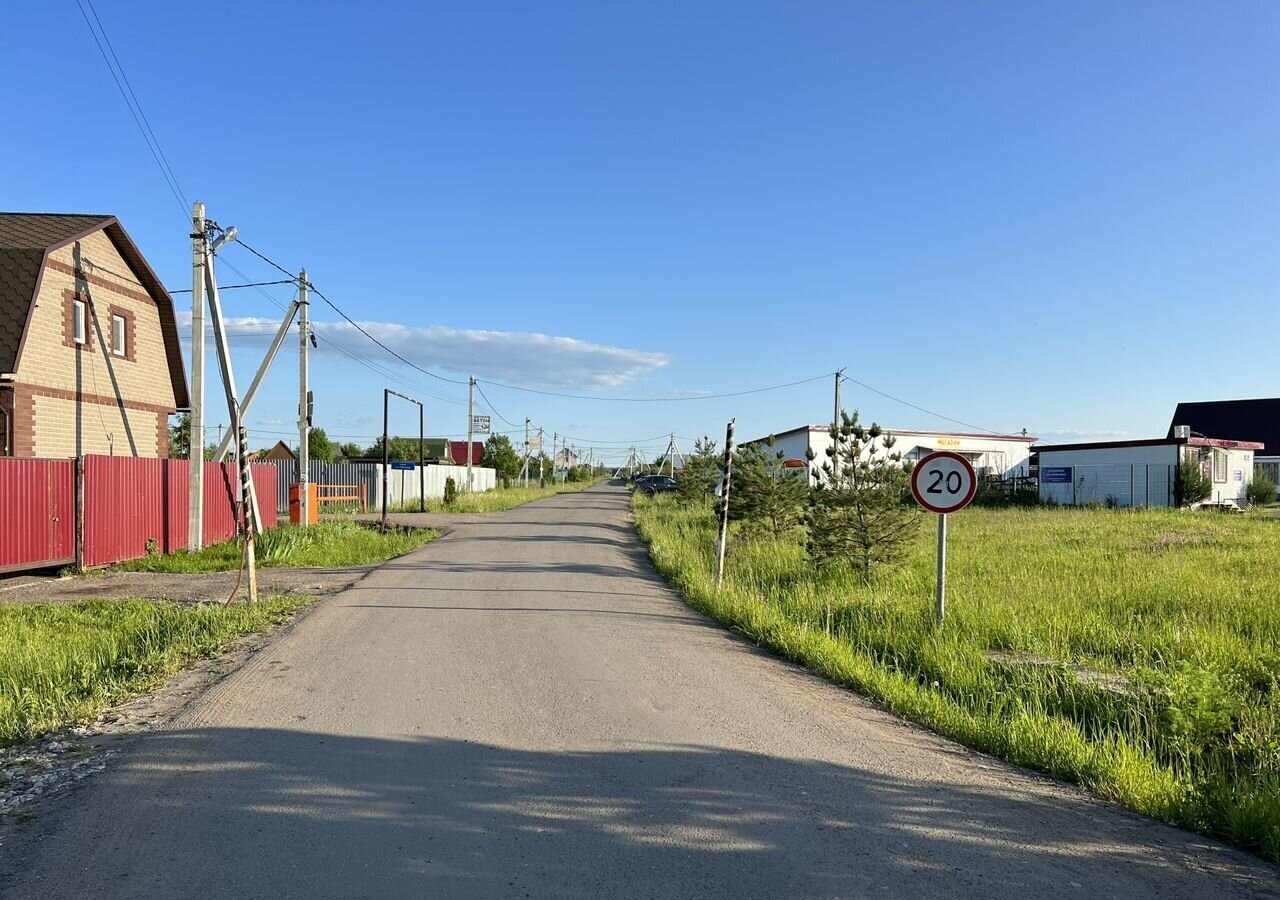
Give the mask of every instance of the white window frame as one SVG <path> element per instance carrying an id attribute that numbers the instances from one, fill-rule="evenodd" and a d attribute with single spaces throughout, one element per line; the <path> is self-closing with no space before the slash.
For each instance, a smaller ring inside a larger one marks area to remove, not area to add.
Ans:
<path id="1" fill-rule="evenodd" d="M 1214 448 L 1213 452 L 1213 461 L 1212 470 L 1214 483 L 1226 483 L 1228 475 L 1228 455 L 1226 451 Z M 1221 476 L 1219 476 L 1219 470 L 1221 467 Z"/>
<path id="2" fill-rule="evenodd" d="M 87 345 L 87 305 L 85 301 L 77 299 L 73 301 L 73 341 L 78 345 Z"/>
<path id="3" fill-rule="evenodd" d="M 122 314 L 112 313 L 112 354 L 119 357 L 127 356 L 128 324 L 127 319 Z"/>

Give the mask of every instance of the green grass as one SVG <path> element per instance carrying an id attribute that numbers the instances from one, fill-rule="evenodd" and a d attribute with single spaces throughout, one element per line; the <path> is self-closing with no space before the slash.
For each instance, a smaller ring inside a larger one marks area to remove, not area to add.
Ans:
<path id="1" fill-rule="evenodd" d="M 453 505 L 445 505 L 442 499 L 429 499 L 426 504 L 426 512 L 468 513 L 505 511 L 530 502 L 566 493 L 578 492 L 597 482 L 571 482 L 562 485 L 551 484 L 541 487 L 532 484 L 529 488 L 517 486 L 472 493 L 459 493 Z M 415 502 L 390 507 L 391 512 L 419 512 L 419 504 Z"/>
<path id="2" fill-rule="evenodd" d="M 799 539 L 730 542 L 725 589 L 714 589 L 714 534 L 710 508 L 692 508 L 668 497 L 634 500 L 636 523 L 659 570 L 681 590 L 689 603 L 775 652 L 873 698 L 895 712 L 987 752 L 1062 777 L 1147 814 L 1231 840 L 1277 862 L 1280 854 L 1280 522 L 1270 518 L 1157 510 L 971 509 L 951 517 L 948 552 L 948 620 L 940 632 L 933 624 L 935 533 L 933 517 L 925 520 L 905 565 L 863 584 L 847 566 L 817 570 L 805 559 Z"/>
<path id="3" fill-rule="evenodd" d="M 226 648 L 235 637 L 285 621 L 312 599 L 280 595 L 255 604 L 238 604 L 224 610 L 220 605 L 182 605 L 170 602 L 137 600 L 91 600 L 68 604 L 41 604 L 0 606 L 0 745 L 24 741 L 73 722 L 87 719 L 107 708 L 160 685 L 164 678 L 196 659 L 211 656 Z"/>
<path id="4" fill-rule="evenodd" d="M 341 567 L 375 564 L 411 551 L 438 537 L 440 533 L 431 529 L 397 530 L 382 535 L 373 527 L 349 521 L 326 521 L 306 528 L 283 524 L 260 535 L 256 543 L 257 564 L 267 567 Z M 241 562 L 241 547 L 236 541 L 231 541 L 208 546 L 195 555 L 181 551 L 165 555 L 153 555 L 117 564 L 120 570 L 190 574 L 238 569 Z"/>

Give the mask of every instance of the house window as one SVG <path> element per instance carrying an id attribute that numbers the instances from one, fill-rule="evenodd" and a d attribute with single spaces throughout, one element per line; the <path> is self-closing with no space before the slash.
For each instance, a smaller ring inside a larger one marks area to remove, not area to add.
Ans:
<path id="1" fill-rule="evenodd" d="M 127 349 L 126 345 L 127 337 L 127 325 L 125 317 L 117 314 L 113 314 L 112 319 L 112 351 L 113 355 L 122 357 L 127 355 Z"/>
<path id="2" fill-rule="evenodd" d="M 1216 483 L 1225 483 L 1227 480 L 1227 453 L 1222 450 L 1215 449 L 1213 452 L 1213 481 Z"/>
<path id="3" fill-rule="evenodd" d="M 85 301 L 79 300 L 75 300 L 73 303 L 73 338 L 75 343 L 82 345 L 86 343 L 87 339 L 87 323 L 86 314 L 87 310 Z"/>

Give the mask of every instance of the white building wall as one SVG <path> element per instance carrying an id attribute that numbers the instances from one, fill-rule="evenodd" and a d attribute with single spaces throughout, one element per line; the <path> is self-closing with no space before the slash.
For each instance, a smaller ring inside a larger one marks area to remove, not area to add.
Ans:
<path id="1" fill-rule="evenodd" d="M 1039 452 L 1040 500 L 1065 505 L 1083 505 L 1091 503 L 1106 503 L 1110 497 L 1120 506 L 1173 506 L 1173 486 L 1178 457 L 1176 443 L 1154 445 L 1108 447 L 1057 451 L 1045 448 Z M 1066 475 L 1068 481 L 1045 480 Z M 1069 468 L 1069 474 L 1060 471 Z"/>

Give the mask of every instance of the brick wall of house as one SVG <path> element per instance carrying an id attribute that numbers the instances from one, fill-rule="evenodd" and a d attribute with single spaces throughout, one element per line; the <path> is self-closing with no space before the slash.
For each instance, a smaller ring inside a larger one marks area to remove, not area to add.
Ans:
<path id="1" fill-rule="evenodd" d="M 153 457 L 167 454 L 167 415 L 176 407 L 157 308 L 105 233 L 100 231 L 49 256 L 16 376 L 15 421 L 26 434 L 15 434 L 15 455 L 61 458 L 83 453 L 109 453 Z M 78 298 L 87 303 L 88 331 L 86 344 L 78 345 L 73 340 L 72 303 Z M 125 355 L 113 354 L 112 313 L 122 315 L 128 324 Z"/>

